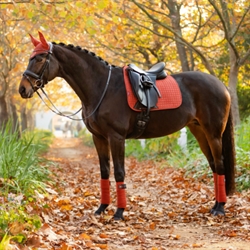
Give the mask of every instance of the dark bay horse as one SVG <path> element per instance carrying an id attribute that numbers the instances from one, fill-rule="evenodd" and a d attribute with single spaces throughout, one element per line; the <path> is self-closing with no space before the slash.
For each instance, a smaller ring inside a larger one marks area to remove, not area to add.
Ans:
<path id="1" fill-rule="evenodd" d="M 123 68 L 112 66 L 93 53 L 78 46 L 52 43 L 47 42 L 43 35 L 39 32 L 40 41 L 31 36 L 31 40 L 35 48 L 31 55 L 27 69 L 24 73 L 19 86 L 19 93 L 24 98 L 31 98 L 35 92 L 56 77 L 64 78 L 76 93 L 82 102 L 82 116 L 87 128 L 93 135 L 93 140 L 99 157 L 101 177 L 100 183 L 101 189 L 101 203 L 95 214 L 98 215 L 105 211 L 110 202 L 110 151 L 113 161 L 117 195 L 117 209 L 113 219 L 123 219 L 123 213 L 126 205 L 124 153 L 125 149 L 125 140 L 133 137 L 134 130 L 138 112 L 132 110 L 128 107 L 123 75 Z M 209 212 L 215 215 L 225 215 L 224 207 L 227 195 L 233 194 L 235 187 L 235 156 L 230 94 L 224 84 L 215 77 L 206 73 L 196 72 L 185 72 L 171 75 L 179 85 L 182 96 L 182 103 L 179 108 L 151 112 L 149 121 L 146 128 L 139 138 L 152 138 L 164 136 L 175 132 L 186 126 L 188 127 L 197 140 L 213 172 L 215 193 L 215 204 Z"/>

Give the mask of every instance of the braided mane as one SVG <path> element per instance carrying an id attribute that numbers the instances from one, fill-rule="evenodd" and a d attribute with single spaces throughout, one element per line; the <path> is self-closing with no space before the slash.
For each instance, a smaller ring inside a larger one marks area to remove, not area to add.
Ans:
<path id="1" fill-rule="evenodd" d="M 57 45 L 68 48 L 73 50 L 80 51 L 81 51 L 85 53 L 94 57 L 103 63 L 108 66 L 109 64 L 108 62 L 104 60 L 99 56 L 98 56 L 93 52 L 90 51 L 86 49 L 84 49 L 79 46 L 75 46 L 71 44 L 69 44 L 67 45 L 61 42 L 60 43 L 52 42 L 52 44 Z M 117 67 L 113 65 L 112 65 L 112 67 Z"/>

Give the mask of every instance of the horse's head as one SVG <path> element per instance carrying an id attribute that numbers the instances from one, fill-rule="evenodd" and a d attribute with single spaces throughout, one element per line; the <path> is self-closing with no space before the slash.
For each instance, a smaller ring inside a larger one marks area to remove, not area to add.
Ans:
<path id="1" fill-rule="evenodd" d="M 56 77 L 59 66 L 58 62 L 52 55 L 53 46 L 52 43 L 47 42 L 42 33 L 39 32 L 40 41 L 36 39 L 30 35 L 33 44 L 35 48 L 30 57 L 29 63 L 27 68 L 23 75 L 20 83 L 19 90 L 20 95 L 24 98 L 31 98 L 34 92 L 36 92 L 39 88 L 43 88 L 46 83 Z"/>

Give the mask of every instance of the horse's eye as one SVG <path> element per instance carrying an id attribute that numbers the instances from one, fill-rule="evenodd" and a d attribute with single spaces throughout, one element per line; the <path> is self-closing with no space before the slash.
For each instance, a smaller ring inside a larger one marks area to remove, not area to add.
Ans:
<path id="1" fill-rule="evenodd" d="M 44 57 L 39 55 L 37 56 L 36 57 L 36 61 L 38 62 L 42 62 L 44 58 Z"/>

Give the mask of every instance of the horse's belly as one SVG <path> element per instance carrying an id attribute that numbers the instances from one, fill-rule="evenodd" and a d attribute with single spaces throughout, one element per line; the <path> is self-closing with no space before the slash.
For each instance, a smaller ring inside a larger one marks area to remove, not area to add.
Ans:
<path id="1" fill-rule="evenodd" d="M 177 109 L 172 109 L 174 110 L 160 111 L 155 111 L 150 113 L 150 118 L 148 123 L 144 131 L 138 138 L 143 139 L 160 137 L 168 135 L 178 131 L 187 125 L 188 122 L 192 119 L 190 115 L 190 114 L 183 112 L 182 111 Z M 135 138 L 136 136 L 132 137 L 127 137 L 130 138 Z M 136 125 L 135 123 L 134 128 Z"/>

